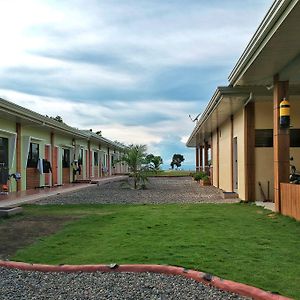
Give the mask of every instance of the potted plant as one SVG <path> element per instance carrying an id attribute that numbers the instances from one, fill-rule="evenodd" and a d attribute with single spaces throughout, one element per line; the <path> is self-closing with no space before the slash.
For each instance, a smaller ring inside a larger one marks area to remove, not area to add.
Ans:
<path id="1" fill-rule="evenodd" d="M 199 182 L 201 186 L 207 186 L 211 184 L 209 176 L 205 174 L 204 177 L 203 175 Z"/>
<path id="2" fill-rule="evenodd" d="M 200 183 L 201 186 L 210 185 L 210 180 L 209 176 L 205 173 L 201 171 L 194 174 L 194 180 L 195 180 Z"/>

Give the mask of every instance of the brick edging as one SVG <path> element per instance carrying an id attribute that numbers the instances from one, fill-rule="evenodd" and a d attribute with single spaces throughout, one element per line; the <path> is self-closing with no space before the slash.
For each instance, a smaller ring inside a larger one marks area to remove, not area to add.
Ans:
<path id="1" fill-rule="evenodd" d="M 114 264 L 110 265 L 56 265 L 30 264 L 21 262 L 7 261 L 0 261 L 0 267 L 4 267 L 13 269 L 17 269 L 27 271 L 54 272 L 94 272 L 98 271 L 103 272 L 133 272 L 137 273 L 144 272 L 149 272 L 173 275 L 180 275 L 208 285 L 210 285 L 225 291 L 232 292 L 244 296 L 251 297 L 257 300 L 285 300 L 292 299 L 286 297 L 270 293 L 258 288 L 244 284 L 228 280 L 225 280 L 215 276 L 198 271 L 185 269 L 181 267 L 162 265 L 146 265 L 138 264 L 118 265 Z"/>

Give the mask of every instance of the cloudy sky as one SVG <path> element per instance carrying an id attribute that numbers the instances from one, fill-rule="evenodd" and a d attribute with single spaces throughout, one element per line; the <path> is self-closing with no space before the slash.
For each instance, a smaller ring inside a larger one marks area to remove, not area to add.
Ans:
<path id="1" fill-rule="evenodd" d="M 203 110 L 217 86 L 228 84 L 227 77 L 272 3 L 272 0 L 102 0 L 35 0 L 0 0 L 0 35 L 1 39 L 0 56 L 0 97 L 4 98 L 45 115 L 53 116 L 60 115 L 67 124 L 82 129 L 102 130 L 104 137 L 126 143 L 148 144 L 148 151 L 163 157 L 165 164 L 169 164 L 173 153 L 184 154 L 186 167 L 194 165 L 194 149 L 186 148 L 185 143 L 195 124 L 189 119 L 188 114 L 195 116 Z"/>

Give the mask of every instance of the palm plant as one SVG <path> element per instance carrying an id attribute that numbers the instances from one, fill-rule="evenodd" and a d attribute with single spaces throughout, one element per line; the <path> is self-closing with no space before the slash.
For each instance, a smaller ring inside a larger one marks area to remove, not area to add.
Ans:
<path id="1" fill-rule="evenodd" d="M 133 178 L 134 184 L 134 189 L 138 189 L 138 185 L 140 182 L 142 186 L 144 186 L 147 179 L 146 170 L 144 165 L 145 161 L 146 153 L 147 148 L 146 145 L 136 145 L 132 144 L 128 146 L 127 150 L 121 160 L 127 164 L 130 172 L 131 177 Z"/>

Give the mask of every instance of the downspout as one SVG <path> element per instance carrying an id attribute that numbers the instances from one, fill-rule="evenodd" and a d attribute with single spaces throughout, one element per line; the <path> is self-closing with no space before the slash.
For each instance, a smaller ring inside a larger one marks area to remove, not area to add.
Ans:
<path id="1" fill-rule="evenodd" d="M 253 94 L 254 93 L 250 92 L 249 96 L 246 100 L 244 104 L 244 106 L 245 108 L 248 104 L 249 103 L 254 99 Z"/>

